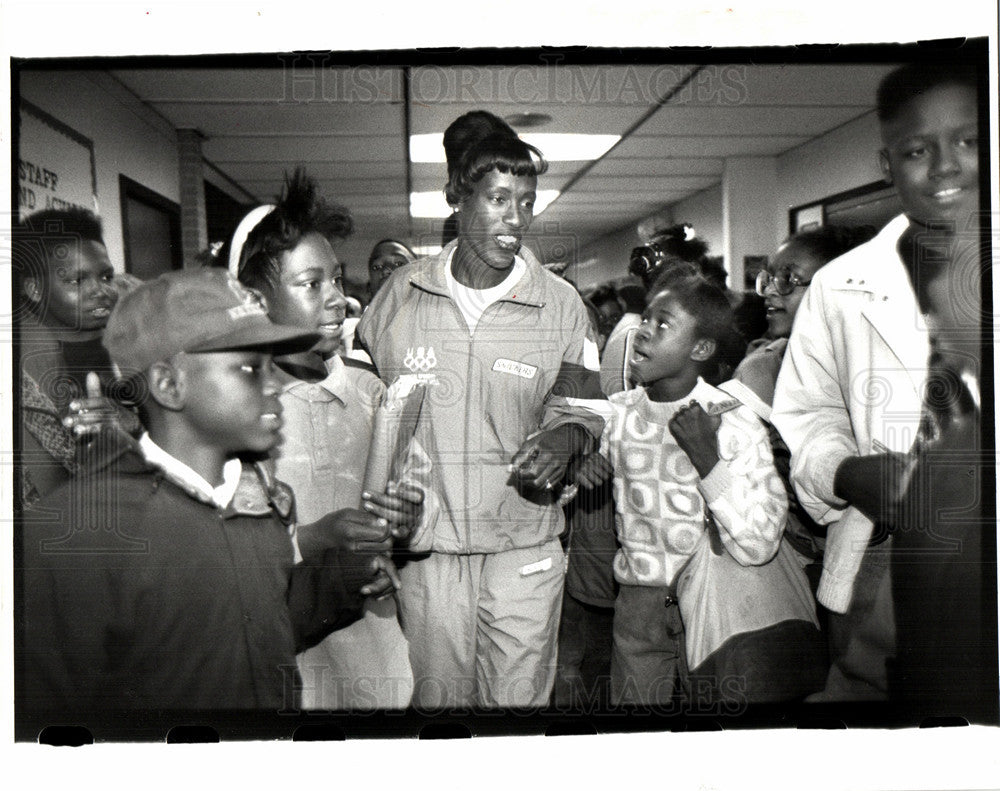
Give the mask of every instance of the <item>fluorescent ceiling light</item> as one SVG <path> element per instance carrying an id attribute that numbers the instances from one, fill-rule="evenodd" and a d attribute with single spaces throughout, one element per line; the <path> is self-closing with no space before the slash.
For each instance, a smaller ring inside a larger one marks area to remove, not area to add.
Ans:
<path id="1" fill-rule="evenodd" d="M 446 218 L 451 215 L 452 210 L 445 199 L 443 192 L 438 191 L 430 192 L 414 192 L 410 194 L 410 216 L 417 218 Z"/>
<path id="2" fill-rule="evenodd" d="M 560 190 L 540 190 L 536 192 L 536 199 L 533 214 L 536 217 L 542 213 L 560 194 Z"/>
<path id="3" fill-rule="evenodd" d="M 426 192 L 414 192 L 410 194 L 410 216 L 416 218 L 446 218 L 451 215 L 452 211 L 445 198 L 443 190 Z M 536 194 L 536 200 L 533 213 L 535 217 L 541 214 L 550 203 L 560 194 L 560 190 L 538 190 Z"/>
<path id="4" fill-rule="evenodd" d="M 524 141 L 539 149 L 547 161 L 588 161 L 598 159 L 621 139 L 620 135 L 567 133 L 526 133 L 518 136 Z M 410 135 L 410 161 L 416 163 L 445 163 L 446 159 L 442 141 L 443 133 Z"/>

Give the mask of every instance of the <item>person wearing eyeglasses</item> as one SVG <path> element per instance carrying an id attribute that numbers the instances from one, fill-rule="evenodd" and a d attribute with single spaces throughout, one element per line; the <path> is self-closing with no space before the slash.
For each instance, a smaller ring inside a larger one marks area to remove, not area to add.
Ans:
<path id="1" fill-rule="evenodd" d="M 787 239 L 779 248 L 772 261 L 757 275 L 756 292 L 765 299 L 768 330 L 764 338 L 751 344 L 747 355 L 736 369 L 732 379 L 718 387 L 741 401 L 771 427 L 771 438 L 776 467 L 784 482 L 789 501 L 789 518 L 785 533 L 790 543 L 805 559 L 807 574 L 815 592 L 818 581 L 825 529 L 813 521 L 798 502 L 789 482 L 789 450 L 771 423 L 771 412 L 776 382 L 797 310 L 815 273 L 827 263 L 873 236 L 871 228 L 849 228 L 831 225 L 798 233 Z"/>

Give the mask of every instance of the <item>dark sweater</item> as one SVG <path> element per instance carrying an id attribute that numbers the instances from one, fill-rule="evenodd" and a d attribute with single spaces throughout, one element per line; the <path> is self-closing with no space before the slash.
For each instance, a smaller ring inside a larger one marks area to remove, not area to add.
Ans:
<path id="1" fill-rule="evenodd" d="M 218 709 L 249 708 L 274 711 L 294 706 L 297 683 L 295 653 L 358 616 L 362 599 L 355 591 L 369 578 L 368 559 L 318 547 L 296 566 L 288 528 L 270 507 L 265 490 L 247 467 L 231 504 L 225 510 L 206 504 L 130 450 L 98 473 L 74 479 L 41 502 L 24 523 L 23 647 L 19 663 L 22 705 L 30 709 L 102 710 L 108 708 Z"/>

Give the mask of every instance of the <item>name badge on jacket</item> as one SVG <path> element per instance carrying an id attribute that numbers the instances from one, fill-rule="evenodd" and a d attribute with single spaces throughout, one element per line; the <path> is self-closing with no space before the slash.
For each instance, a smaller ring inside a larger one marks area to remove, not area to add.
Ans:
<path id="1" fill-rule="evenodd" d="M 538 371 L 537 367 L 504 358 L 499 358 L 495 362 L 492 368 L 493 371 L 511 374 L 527 379 L 532 379 Z"/>

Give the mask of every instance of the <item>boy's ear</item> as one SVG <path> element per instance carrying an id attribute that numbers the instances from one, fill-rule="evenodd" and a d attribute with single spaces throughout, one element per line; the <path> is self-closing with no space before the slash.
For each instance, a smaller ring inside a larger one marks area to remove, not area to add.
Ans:
<path id="1" fill-rule="evenodd" d="M 689 357 L 694 361 L 699 362 L 704 362 L 712 358 L 716 352 L 717 347 L 717 343 L 714 339 L 702 338 L 696 342 Z"/>
<path id="2" fill-rule="evenodd" d="M 183 408 L 185 398 L 184 373 L 171 362 L 163 361 L 152 364 L 147 373 L 147 381 L 149 385 L 150 396 L 159 406 L 172 411 L 178 411 Z"/>
<path id="3" fill-rule="evenodd" d="M 878 154 L 879 166 L 884 179 L 887 183 L 892 184 L 893 180 L 891 170 L 891 166 L 887 152 L 884 148 L 879 150 Z"/>
<path id="4" fill-rule="evenodd" d="M 22 281 L 22 290 L 25 297 L 30 301 L 36 305 L 42 301 L 42 287 L 37 277 L 25 277 Z"/>

